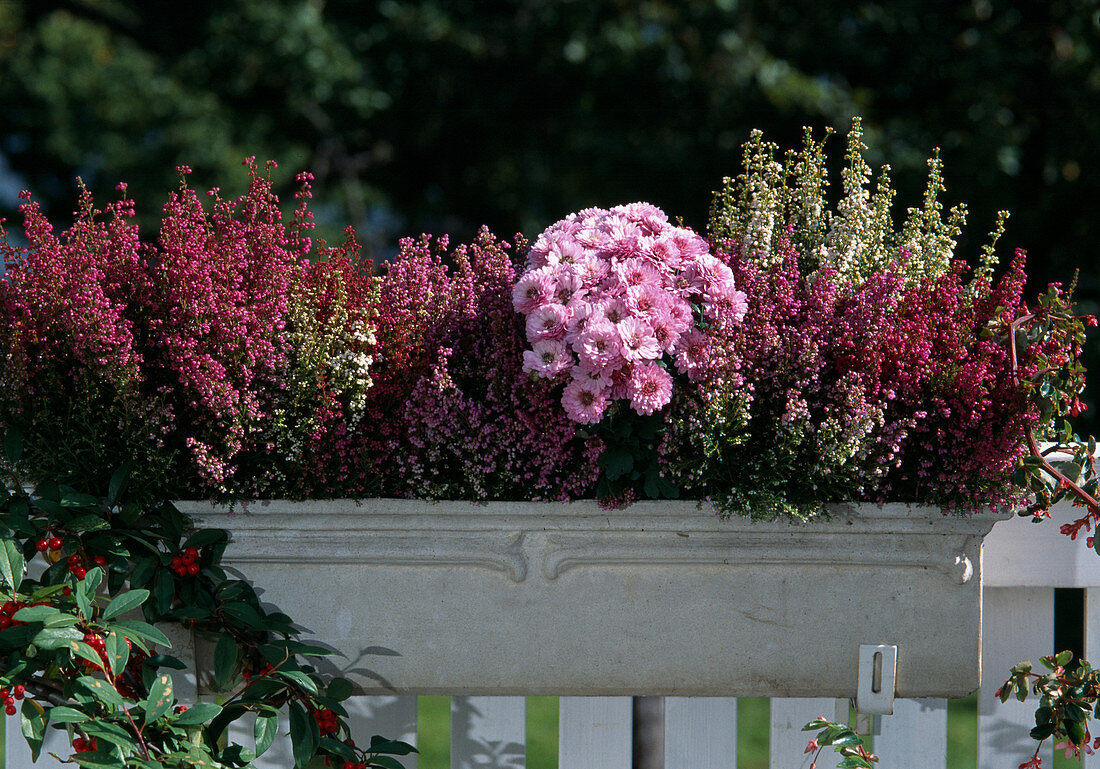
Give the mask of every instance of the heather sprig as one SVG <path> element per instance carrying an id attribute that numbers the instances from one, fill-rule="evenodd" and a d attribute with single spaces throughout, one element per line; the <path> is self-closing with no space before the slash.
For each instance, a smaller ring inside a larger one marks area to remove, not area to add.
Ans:
<path id="1" fill-rule="evenodd" d="M 787 152 L 780 162 L 778 145 L 764 140 L 762 133 L 754 130 L 744 148 L 744 170 L 736 178 L 724 178 L 722 188 L 715 194 L 708 231 L 713 241 L 739 240 L 743 252 L 767 267 L 781 267 L 785 258 L 777 246 L 782 240 L 793 244 L 808 275 L 819 267 L 830 267 L 844 280 L 859 283 L 876 272 L 891 268 L 904 250 L 903 286 L 911 287 L 925 277 L 934 279 L 950 270 L 958 238 L 966 221 L 966 205 L 955 205 L 944 215 L 941 199 L 945 191 L 941 162 L 937 151 L 928 162 L 929 175 L 921 207 L 909 208 L 903 221 L 897 222 L 892 211 L 895 194 L 889 179 L 889 166 L 883 166 L 876 181 L 866 160 L 861 119 L 855 118 L 848 134 L 844 168 L 841 173 L 841 194 L 834 206 L 828 197 L 828 177 L 824 145 L 831 132 L 818 142 L 809 128 L 805 129 L 802 149 Z M 973 278 L 988 279 L 996 262 L 992 247 L 1001 233 L 1007 213 L 1001 211 L 991 236 L 991 245 L 982 250 L 981 267 Z"/>
<path id="2" fill-rule="evenodd" d="M 379 479 L 384 495 L 461 499 L 571 499 L 590 493 L 595 481 L 598 443 L 586 439 L 560 409 L 559 396 L 549 383 L 532 380 L 522 369 L 523 323 L 512 310 L 513 246 L 483 229 L 474 242 L 451 249 L 448 238 L 407 240 L 380 280 L 373 388 L 369 392 L 362 427 L 355 434 L 355 452 L 367 476 Z"/>

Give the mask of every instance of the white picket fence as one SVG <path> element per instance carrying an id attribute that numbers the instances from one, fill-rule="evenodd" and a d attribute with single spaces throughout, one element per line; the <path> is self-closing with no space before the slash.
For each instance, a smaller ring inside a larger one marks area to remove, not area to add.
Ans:
<path id="1" fill-rule="evenodd" d="M 1085 590 L 1085 655 L 1100 661 L 1100 556 L 1060 535 L 1055 521 L 1036 526 L 1020 518 L 996 524 L 983 552 L 984 577 L 982 683 L 978 701 L 977 769 L 1013 769 L 1029 756 L 1034 746 L 1027 733 L 1033 724 L 1034 702 L 1002 704 L 992 695 L 1014 663 L 1053 652 L 1054 587 L 1073 587 Z M 526 718 L 524 697 L 453 697 L 451 701 L 451 769 L 520 769 L 526 765 Z M 624 697 L 560 697 L 558 765 L 561 769 L 629 769 L 632 765 L 632 699 Z M 737 700 L 732 698 L 664 698 L 664 769 L 736 769 L 737 735 Z M 947 703 L 944 699 L 896 700 L 894 715 L 875 717 L 874 748 L 884 769 L 944 769 L 947 755 Z M 809 736 L 800 727 L 819 715 L 847 714 L 847 702 L 824 698 L 803 699 L 775 698 L 771 700 L 770 769 L 805 769 L 811 760 L 803 751 Z M 417 700 L 415 696 L 387 697 L 356 697 L 349 701 L 353 730 L 358 736 L 379 733 L 417 743 Z M 16 719 L 7 719 L 5 769 L 29 769 L 31 762 Z M 278 741 L 258 762 L 263 768 L 288 769 L 292 766 L 288 738 Z M 245 724 L 232 735 L 243 744 L 251 745 L 251 729 Z M 178 680 L 177 692 L 183 699 L 194 695 L 193 677 L 188 685 Z M 1084 769 L 1100 769 L 1099 755 L 1085 758 Z M 837 762 L 823 754 L 818 769 L 832 769 Z M 1042 756 L 1044 767 L 1053 765 L 1050 744 Z M 805 633 L 814 633 L 813 617 L 806 617 Z M 49 766 L 55 761 L 45 754 L 36 766 Z M 953 628 L 935 627 L 929 633 L 950 634 Z M 404 760 L 407 769 L 416 769 L 415 755 Z M 904 664 L 904 649 L 898 649 L 899 666 Z M 60 740 L 53 750 L 67 754 Z M 1061 511 L 1062 521 L 1072 515 L 1069 509 Z"/>

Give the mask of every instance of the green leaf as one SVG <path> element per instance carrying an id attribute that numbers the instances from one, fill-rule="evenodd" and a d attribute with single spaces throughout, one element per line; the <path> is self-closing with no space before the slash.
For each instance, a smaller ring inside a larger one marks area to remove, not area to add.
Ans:
<path id="1" fill-rule="evenodd" d="M 81 640 L 72 640 L 67 644 L 67 648 L 76 655 L 94 664 L 98 667 L 102 665 L 102 660 L 96 651 Z"/>
<path id="2" fill-rule="evenodd" d="M 104 740 L 125 750 L 132 751 L 137 750 L 137 745 L 129 732 L 120 725 L 105 721 L 90 721 L 82 724 L 81 728 L 90 735 L 100 740 Z"/>
<path id="3" fill-rule="evenodd" d="M 76 586 L 73 595 L 79 611 L 85 619 L 90 619 L 93 615 L 92 605 L 89 596 L 88 584 L 84 581 L 76 581 Z"/>
<path id="4" fill-rule="evenodd" d="M 129 649 L 125 637 L 113 631 L 108 634 L 105 644 L 105 650 L 112 673 L 116 676 L 120 675 L 124 670 L 129 659 Z"/>
<path id="5" fill-rule="evenodd" d="M 254 728 L 255 750 L 257 756 L 262 755 L 270 746 L 277 735 L 278 729 L 278 716 L 274 714 L 259 714 L 256 719 Z"/>
<path id="6" fill-rule="evenodd" d="M 837 769 L 873 769 L 873 765 L 865 759 L 857 755 L 858 756 L 850 756 L 845 758 L 836 765 Z"/>
<path id="7" fill-rule="evenodd" d="M 342 742 L 330 736 L 324 736 L 320 738 L 319 745 L 320 750 L 324 752 L 337 755 L 348 761 L 354 762 L 358 760 L 354 749 Z"/>
<path id="8" fill-rule="evenodd" d="M 90 694 L 98 700 L 108 705 L 117 706 L 121 706 L 125 703 L 123 697 L 112 687 L 104 681 L 88 676 L 81 676 L 77 680 Z"/>
<path id="9" fill-rule="evenodd" d="M 303 707 L 297 702 L 289 703 L 290 729 L 295 767 L 302 769 L 306 766 L 316 751 L 317 743 L 314 733 L 312 719 L 308 717 Z"/>
<path id="10" fill-rule="evenodd" d="M 286 670 L 278 670 L 276 675 L 295 683 L 303 689 L 312 694 L 317 694 L 318 690 L 316 685 L 308 675 L 300 671 Z"/>
<path id="11" fill-rule="evenodd" d="M 106 530 L 111 528 L 110 523 L 101 516 L 97 514 L 92 513 L 75 518 L 66 524 L 67 528 L 74 532 L 80 533 Z"/>
<path id="12" fill-rule="evenodd" d="M 222 710 L 222 706 L 212 703 L 200 703 L 190 707 L 176 718 L 175 723 L 182 726 L 203 724 L 221 714 Z"/>
<path id="13" fill-rule="evenodd" d="M 122 769 L 125 765 L 121 758 L 115 754 L 101 750 L 73 754 L 73 760 L 85 769 Z"/>
<path id="14" fill-rule="evenodd" d="M 337 701 L 343 701 L 348 699 L 353 693 L 353 685 L 349 680 L 342 678 L 336 678 L 331 680 L 327 688 L 326 692 L 329 697 Z"/>
<path id="15" fill-rule="evenodd" d="M 79 623 L 81 619 L 73 615 L 68 614 L 58 613 L 44 620 L 44 627 L 58 627 L 71 626 Z"/>
<path id="16" fill-rule="evenodd" d="M 378 735 L 374 735 L 371 739 L 370 752 L 391 754 L 392 755 L 407 755 L 411 753 L 418 753 L 417 749 L 411 745 L 402 741 L 394 740 L 388 740 Z"/>
<path id="17" fill-rule="evenodd" d="M 217 689 L 224 689 L 228 684 L 238 661 L 239 650 L 235 639 L 227 633 L 222 633 L 216 645 L 214 659 L 214 684 Z"/>
<path id="18" fill-rule="evenodd" d="M 5 538 L 0 549 L 0 575 L 13 591 L 17 591 L 22 583 L 22 579 L 25 568 L 25 562 L 20 547 L 14 540 Z"/>
<path id="19" fill-rule="evenodd" d="M 377 767 L 380 769 L 405 769 L 402 763 L 388 756 L 377 756 L 372 758 L 368 766 L 371 767 Z"/>
<path id="20" fill-rule="evenodd" d="M 81 711 L 65 706 L 55 706 L 50 711 L 50 720 L 55 723 L 82 723 L 88 720 L 89 716 Z"/>
<path id="21" fill-rule="evenodd" d="M 168 612 L 171 608 L 175 595 L 175 582 L 170 572 L 166 569 L 161 569 L 157 575 L 153 591 L 156 601 L 157 614 L 162 615 Z"/>
<path id="22" fill-rule="evenodd" d="M 49 650 L 69 647 L 70 642 L 82 639 L 84 634 L 73 627 L 57 627 L 55 628 L 44 628 L 36 633 L 31 642 L 40 649 Z"/>
<path id="23" fill-rule="evenodd" d="M 109 482 L 107 501 L 108 506 L 113 507 L 117 505 L 122 495 L 125 491 L 128 485 L 133 466 L 132 460 L 128 460 L 114 472 Z"/>
<path id="24" fill-rule="evenodd" d="M 250 629 L 262 630 L 266 629 L 263 620 L 255 609 L 251 606 L 242 602 L 231 602 L 225 604 L 222 608 L 223 613 L 238 620 Z"/>
<path id="25" fill-rule="evenodd" d="M 47 619 L 61 612 L 57 607 L 45 605 L 39 606 L 29 606 L 21 609 L 13 615 L 13 619 L 28 623 L 35 622 L 43 622 Z"/>
<path id="26" fill-rule="evenodd" d="M 46 727 L 47 717 L 41 705 L 31 699 L 25 699 L 20 710 L 20 717 L 21 731 L 31 750 L 32 760 L 37 761 L 41 749 Z"/>
<path id="27" fill-rule="evenodd" d="M 175 700 L 173 683 L 171 677 L 165 673 L 156 677 L 149 688 L 149 694 L 142 706 L 145 712 L 145 724 L 151 723 L 165 714 L 171 707 Z"/>
<path id="28" fill-rule="evenodd" d="M 102 616 L 102 620 L 106 621 L 137 608 L 150 596 L 150 591 L 143 589 L 136 589 L 118 595 L 112 600 L 103 612 Z"/>
<path id="29" fill-rule="evenodd" d="M 171 648 L 171 642 L 163 632 L 151 624 L 138 620 L 118 620 L 110 626 L 133 640 L 140 638 L 167 648 Z"/>
<path id="30" fill-rule="evenodd" d="M 1065 731 L 1071 742 L 1076 745 L 1080 745 L 1084 743 L 1086 739 L 1086 732 L 1084 724 L 1078 721 L 1068 721 L 1064 723 Z"/>
<path id="31" fill-rule="evenodd" d="M 101 584 L 104 574 L 103 569 L 97 566 L 88 570 L 85 577 L 82 581 L 85 585 L 89 596 L 95 594 Z"/>
<path id="32" fill-rule="evenodd" d="M 1073 653 L 1069 650 L 1065 650 L 1055 655 L 1055 662 L 1058 667 L 1065 667 L 1073 659 Z"/>
<path id="33" fill-rule="evenodd" d="M 5 456 L 9 464 L 13 465 L 17 465 L 22 456 L 23 448 L 23 440 L 21 432 L 16 427 L 9 427 L 5 435 L 4 444 L 4 450 Z"/>
<path id="34" fill-rule="evenodd" d="M 199 548 L 209 545 L 228 541 L 228 531 L 221 529 L 200 529 L 190 536 L 181 547 L 181 549 L 186 549 L 190 547 Z"/>

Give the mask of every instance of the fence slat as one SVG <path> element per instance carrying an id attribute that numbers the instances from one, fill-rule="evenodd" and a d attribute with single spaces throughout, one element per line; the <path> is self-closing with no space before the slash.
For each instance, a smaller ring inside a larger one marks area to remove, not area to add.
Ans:
<path id="1" fill-rule="evenodd" d="M 416 747 L 417 741 L 417 696 L 353 696 L 343 703 L 349 714 L 348 723 L 359 747 L 369 745 L 371 735 L 381 735 L 389 739 L 401 740 Z M 416 754 L 411 754 L 398 759 L 406 769 L 417 769 Z"/>
<path id="2" fill-rule="evenodd" d="M 559 767 L 566 769 L 590 767 L 602 769 L 631 769 L 632 759 L 632 697 L 560 697 L 559 702 Z"/>
<path id="3" fill-rule="evenodd" d="M 1002 769 L 1006 766 L 1017 766 L 1033 754 L 1035 743 L 1029 736 L 1037 703 L 1033 698 L 1023 704 L 1011 699 L 1003 705 L 993 694 L 1004 681 L 1013 665 L 1028 658 L 1038 666 L 1038 657 L 1053 653 L 1053 588 L 986 588 L 983 593 L 982 626 L 982 684 L 978 698 L 978 769 Z M 1053 751 L 1049 740 L 1040 755 L 1046 767 L 1053 764 Z"/>
<path id="4" fill-rule="evenodd" d="M 451 769 L 523 769 L 526 765 L 526 698 L 519 696 L 501 696 L 491 697 L 457 696 L 451 698 Z"/>
<path id="5" fill-rule="evenodd" d="M 874 751 L 879 757 L 881 766 L 893 769 L 945 769 L 947 758 L 947 700 L 940 698 L 924 698 L 920 699 L 896 699 L 894 705 L 894 715 L 873 717 L 880 720 L 880 727 L 874 738 Z"/>
<path id="6" fill-rule="evenodd" d="M 810 766 L 812 754 L 805 754 L 805 747 L 815 733 L 801 731 L 805 724 L 821 716 L 833 720 L 836 715 L 836 700 L 832 698 L 772 698 L 770 702 L 770 769 L 797 769 Z M 817 762 L 817 769 L 833 769 L 841 758 L 830 749 L 825 749 Z"/>
<path id="7" fill-rule="evenodd" d="M 736 765 L 737 727 L 736 698 L 702 698 L 664 697 L 665 715 L 664 763 L 665 769 L 729 769 Z"/>
<path id="8" fill-rule="evenodd" d="M 1094 665 L 1100 663 L 1100 587 L 1085 588 L 1084 631 L 1084 658 Z M 1084 769 L 1100 769 L 1100 753 L 1084 757 Z"/>

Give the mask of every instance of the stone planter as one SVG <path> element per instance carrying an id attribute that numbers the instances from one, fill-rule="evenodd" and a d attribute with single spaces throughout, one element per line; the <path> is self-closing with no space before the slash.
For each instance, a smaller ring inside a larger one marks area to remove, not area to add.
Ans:
<path id="1" fill-rule="evenodd" d="M 710 510 L 689 502 L 638 503 L 624 510 L 602 510 L 594 503 L 428 503 L 404 500 L 256 502 L 231 514 L 208 503 L 180 502 L 177 507 L 208 525 L 233 532 L 224 562 L 247 576 L 270 602 L 347 656 L 339 665 L 366 693 L 612 695 L 855 696 L 860 644 L 896 644 L 898 697 L 965 696 L 979 686 L 982 539 L 999 517 L 949 518 L 934 510 L 901 505 L 835 507 L 829 520 L 800 525 L 717 520 Z"/>

